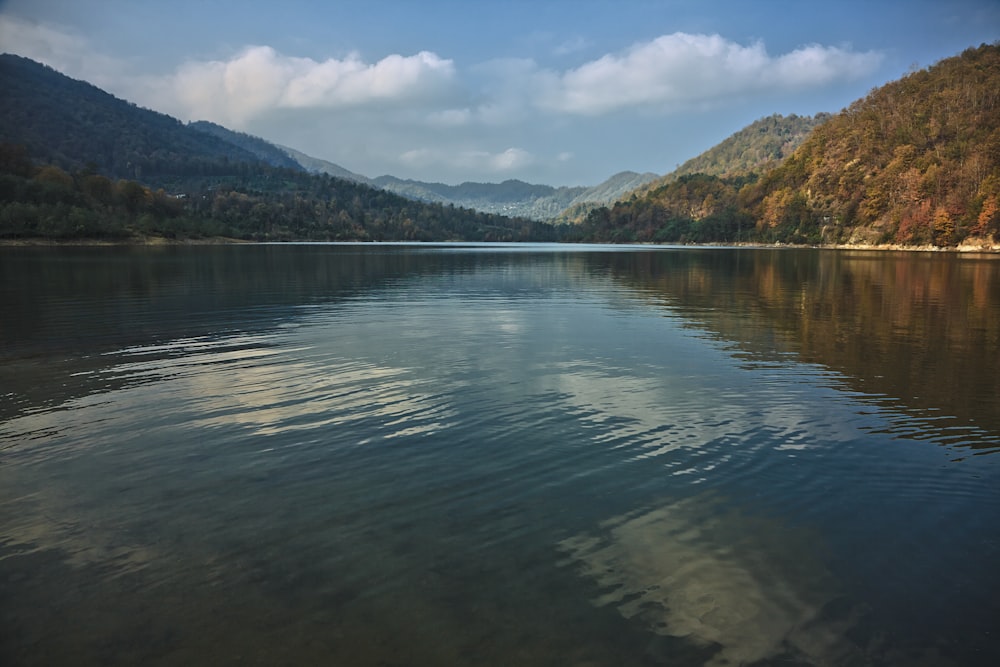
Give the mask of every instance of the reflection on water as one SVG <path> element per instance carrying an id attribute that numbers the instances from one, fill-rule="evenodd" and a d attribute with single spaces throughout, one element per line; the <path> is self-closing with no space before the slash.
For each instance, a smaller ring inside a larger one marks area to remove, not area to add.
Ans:
<path id="1" fill-rule="evenodd" d="M 807 664 L 858 664 L 865 655 L 844 636 L 858 618 L 835 616 L 838 591 L 836 580 L 823 566 L 809 541 L 770 520 L 753 517 L 736 509 L 724 510 L 712 497 L 696 496 L 637 514 L 611 518 L 602 525 L 605 537 L 583 534 L 564 540 L 560 545 L 604 591 L 595 603 L 614 606 L 627 618 L 639 617 L 655 632 L 691 640 L 718 649 L 705 663 L 711 665 L 756 664 L 763 660 L 803 661 Z"/>
<path id="2" fill-rule="evenodd" d="M 1000 395 L 1000 260 L 991 256 L 964 257 L 922 253 L 876 253 L 860 251 L 742 250 L 727 252 L 703 251 L 665 255 L 641 254 L 606 256 L 609 270 L 656 301 L 668 305 L 746 351 L 753 358 L 794 351 L 798 360 L 836 370 L 857 392 L 901 400 L 906 409 L 940 411 L 964 424 L 978 424 L 997 433 L 1000 429 L 995 397 Z"/>
<path id="3" fill-rule="evenodd" d="M 0 294 L 7 311 L 0 333 L 0 664 L 698 665 L 995 664 L 1000 510 L 997 388 L 998 262 L 969 258 L 789 251 L 319 246 L 150 249 L 7 249 L 0 254 Z"/>

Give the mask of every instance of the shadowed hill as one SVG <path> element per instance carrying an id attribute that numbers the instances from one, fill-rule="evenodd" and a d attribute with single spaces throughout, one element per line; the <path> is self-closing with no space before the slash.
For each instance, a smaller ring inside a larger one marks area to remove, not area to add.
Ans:
<path id="1" fill-rule="evenodd" d="M 0 195 L 0 239 L 105 239 L 233 237 L 257 240 L 555 240 L 555 229 L 542 223 L 411 201 L 389 192 L 347 180 L 308 173 L 267 142 L 206 123 L 188 126 L 169 116 L 141 108 L 28 59 L 4 54 L 0 59 Z"/>
<path id="2" fill-rule="evenodd" d="M 3 54 L 0 60 L 0 142 L 24 145 L 31 159 L 67 170 L 79 169 L 89 165 L 108 177 L 133 179 L 159 184 L 187 174 L 205 174 L 227 169 L 233 163 L 258 161 L 252 153 L 212 135 L 194 131 L 170 116 L 142 108 L 113 96 L 88 83 L 69 78 L 46 66 L 19 56 Z"/>

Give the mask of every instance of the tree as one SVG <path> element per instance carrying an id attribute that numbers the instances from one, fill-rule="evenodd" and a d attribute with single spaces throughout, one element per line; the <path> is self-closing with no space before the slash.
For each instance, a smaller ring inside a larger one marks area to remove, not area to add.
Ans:
<path id="1" fill-rule="evenodd" d="M 952 245 L 955 231 L 955 223 L 953 218 L 944 207 L 938 207 L 935 211 L 933 221 L 933 241 L 935 245 L 942 247 Z"/>

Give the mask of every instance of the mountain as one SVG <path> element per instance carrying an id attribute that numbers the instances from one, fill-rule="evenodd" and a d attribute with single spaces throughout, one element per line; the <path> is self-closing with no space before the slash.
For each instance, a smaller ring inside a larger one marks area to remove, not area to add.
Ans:
<path id="1" fill-rule="evenodd" d="M 830 118 L 830 114 L 821 113 L 814 116 L 782 115 L 776 114 L 757 120 L 701 154 L 688 160 L 674 171 L 662 177 L 643 173 L 643 178 L 621 188 L 611 196 L 574 202 L 556 217 L 555 221 L 565 223 L 578 223 L 583 221 L 590 212 L 601 205 L 608 205 L 628 195 L 641 196 L 675 181 L 682 177 L 697 174 L 705 174 L 723 177 L 740 176 L 762 172 L 779 164 L 791 154 L 805 139 L 814 128 Z"/>
<path id="2" fill-rule="evenodd" d="M 551 221 L 560 224 L 573 224 L 581 222 L 594 209 L 614 204 L 620 198 L 643 189 L 651 183 L 656 181 L 662 177 L 649 172 L 641 173 L 625 171 L 615 175 L 598 185 L 587 189 L 567 204 Z"/>
<path id="3" fill-rule="evenodd" d="M 540 220 L 551 217 L 561 210 L 560 202 L 569 200 L 583 192 L 585 188 L 554 187 L 546 185 L 536 185 L 513 179 L 498 183 L 487 183 L 467 182 L 454 186 L 443 184 L 399 179 L 392 176 L 382 176 L 372 180 L 375 185 L 410 198 L 472 208 L 480 211 Z"/>
<path id="4" fill-rule="evenodd" d="M 513 179 L 498 183 L 483 183 L 467 182 L 454 186 L 443 184 L 401 179 L 391 176 L 382 176 L 372 180 L 373 184 L 413 199 L 465 207 L 485 212 L 543 220 L 553 219 L 570 206 L 587 202 L 598 204 L 610 203 L 623 194 L 657 177 L 650 173 L 620 172 L 596 186 L 557 187 L 532 184 Z"/>
<path id="5" fill-rule="evenodd" d="M 777 166 L 792 154 L 797 147 L 801 145 L 814 129 L 831 118 L 831 114 L 820 113 L 814 116 L 783 115 L 775 114 L 755 121 L 703 153 L 687 161 L 660 181 L 651 182 L 650 187 L 655 187 L 687 175 L 699 173 L 723 177 L 763 172 Z"/>
<path id="6" fill-rule="evenodd" d="M 572 237 L 578 240 L 685 242 L 766 242 L 928 245 L 947 247 L 962 243 L 992 245 L 1000 235 L 1000 42 L 971 49 L 881 87 L 817 125 L 799 147 L 779 165 L 760 173 L 726 168 L 717 174 L 684 174 L 671 181 L 661 182 L 633 198 L 592 212 Z"/>
<path id="7" fill-rule="evenodd" d="M 371 180 L 367 177 L 357 174 L 331 162 L 310 156 L 298 151 L 284 146 L 275 145 L 302 168 L 311 173 L 323 174 L 360 183 L 371 184 Z"/>
<path id="8" fill-rule="evenodd" d="M 467 208 L 487 213 L 541 220 L 551 219 L 570 205 L 595 205 L 612 203 L 617 197 L 659 177 L 650 173 L 622 172 L 593 187 L 556 187 L 532 184 L 513 179 L 498 183 L 483 183 L 467 182 L 454 186 L 440 183 L 426 182 L 385 175 L 373 179 L 353 172 L 337 164 L 311 156 L 291 148 L 270 143 L 257 137 L 229 130 L 206 120 L 188 124 L 192 128 L 219 138 L 249 152 L 270 165 L 288 167 L 371 185 L 397 194 L 412 200 Z"/>
<path id="9" fill-rule="evenodd" d="M 163 183 L 192 170 L 209 172 L 232 163 L 257 161 L 253 154 L 217 137 L 194 131 L 175 119 L 114 97 L 88 83 L 71 79 L 46 66 L 19 56 L 2 54 L 0 62 L 0 141 L 25 146 L 31 159 L 67 170 L 81 169 L 89 165 L 104 175 L 114 178 L 132 178 L 153 183 Z"/>
<path id="10" fill-rule="evenodd" d="M 0 60 L 0 204 L 0 238 L 78 239 L 82 238 L 137 239 L 152 236 L 179 238 L 226 236 L 257 240 L 556 240 L 556 229 L 543 223 L 480 213 L 465 209 L 417 202 L 361 183 L 311 173 L 281 157 L 288 154 L 262 140 L 206 123 L 186 124 L 119 99 L 87 83 L 71 79 L 50 68 L 19 56 L 1 55 Z"/>
<path id="11" fill-rule="evenodd" d="M 570 206 L 588 203 L 605 204 L 610 204 L 627 194 L 659 178 L 659 175 L 649 172 L 641 173 L 630 171 L 623 171 L 612 176 L 603 182 L 595 186 L 587 188 L 570 202 Z"/>
<path id="12" fill-rule="evenodd" d="M 973 48 L 872 91 L 816 130 L 783 165 L 768 173 L 746 196 L 745 207 L 756 219 L 759 231 L 771 234 L 794 228 L 828 241 L 952 245 L 970 236 L 983 238 L 1000 233 L 1000 42 Z"/>

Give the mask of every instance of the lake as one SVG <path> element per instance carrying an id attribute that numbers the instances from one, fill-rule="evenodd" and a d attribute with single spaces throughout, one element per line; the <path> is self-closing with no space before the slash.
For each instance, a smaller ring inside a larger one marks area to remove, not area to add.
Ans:
<path id="1" fill-rule="evenodd" d="M 292 244 L 132 248 L 0 248 L 0 663 L 7 665 L 996 665 L 1000 656 L 1000 256 L 831 250 L 515 245 L 357 245 Z"/>

